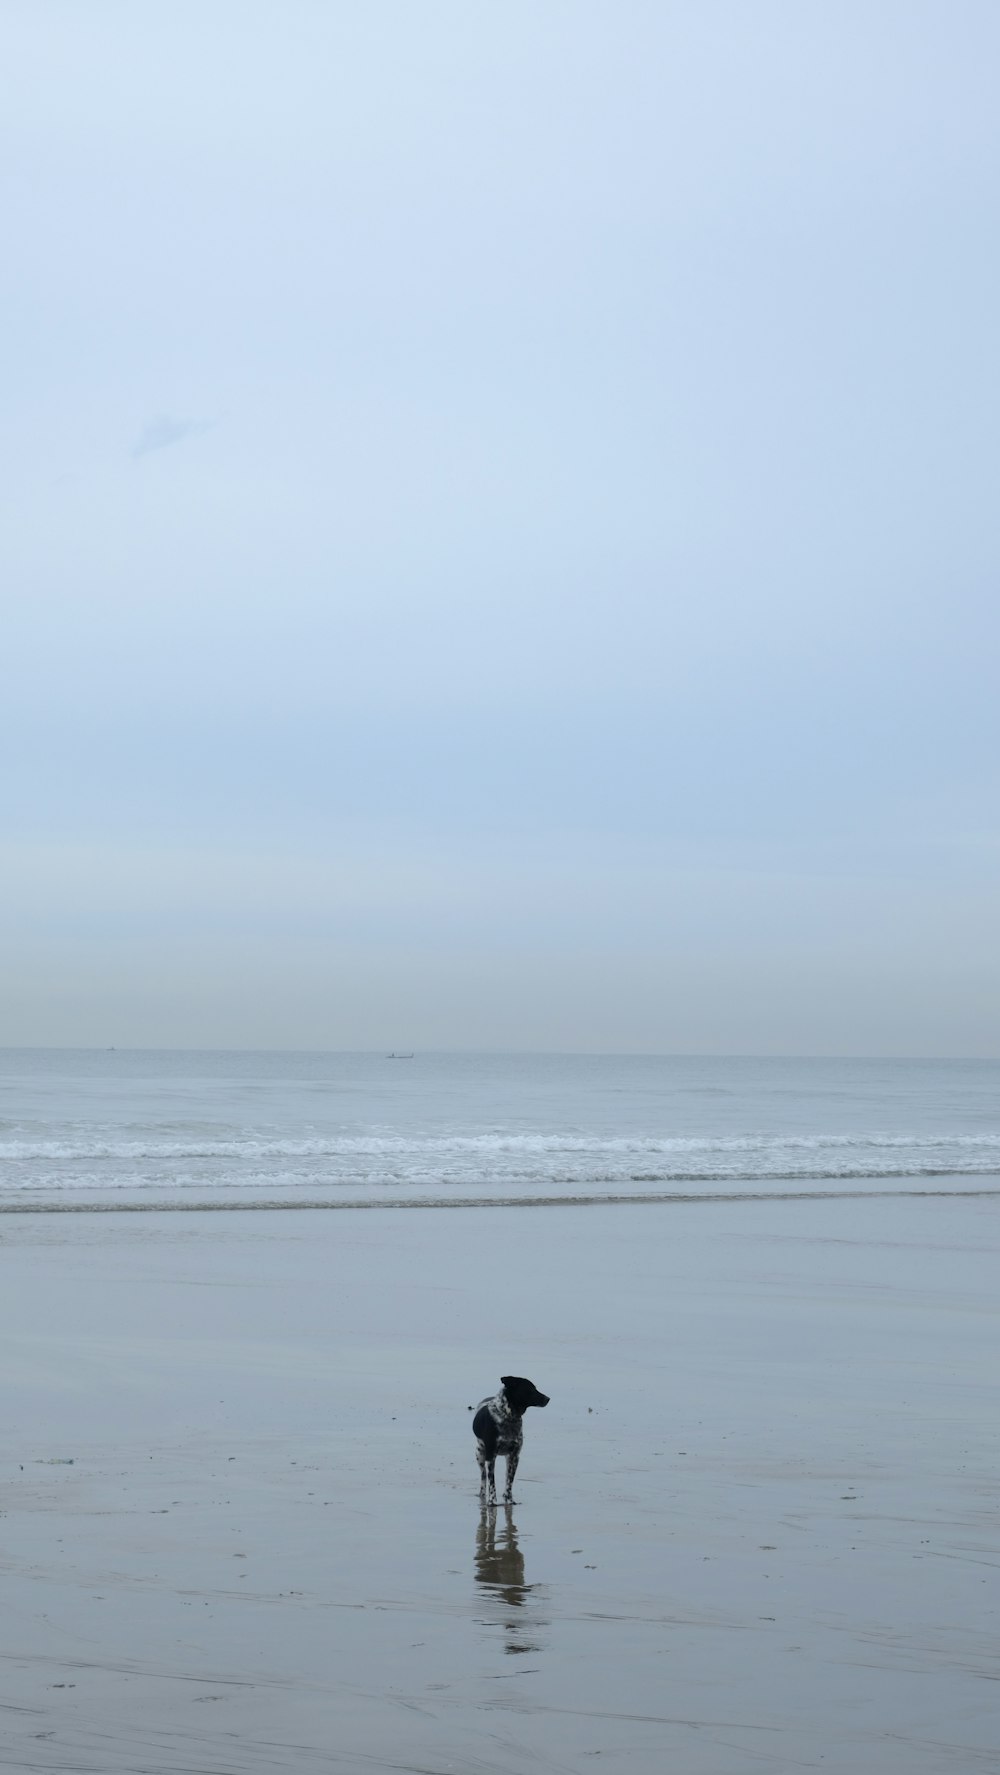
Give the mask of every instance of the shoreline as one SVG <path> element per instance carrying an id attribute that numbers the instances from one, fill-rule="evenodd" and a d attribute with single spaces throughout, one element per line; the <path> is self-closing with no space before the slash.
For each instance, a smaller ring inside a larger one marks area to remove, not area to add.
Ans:
<path id="1" fill-rule="evenodd" d="M 926 1187 L 859 1189 L 762 1190 L 521 1195 L 493 1195 L 442 1197 L 315 1198 L 247 1197 L 240 1199 L 188 1200 L 178 1191 L 176 1199 L 165 1196 L 155 1201 L 106 1199 L 110 1193 L 87 1200 L 61 1199 L 53 1201 L 0 1201 L 0 1215 L 120 1213 L 307 1212 L 366 1212 L 374 1210 L 572 1208 L 633 1206 L 637 1207 L 855 1201 L 928 1200 L 968 1200 L 1000 1198 L 1000 1183 L 940 1190 Z M 941 1178 L 957 1175 L 951 1172 L 925 1174 Z"/>

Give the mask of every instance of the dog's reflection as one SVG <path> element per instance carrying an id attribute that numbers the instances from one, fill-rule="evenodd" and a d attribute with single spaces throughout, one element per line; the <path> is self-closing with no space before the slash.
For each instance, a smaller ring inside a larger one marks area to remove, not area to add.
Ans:
<path id="1" fill-rule="evenodd" d="M 476 1538 L 475 1575 L 491 1605 L 489 1619 L 503 1625 L 506 1634 L 505 1651 L 514 1654 L 540 1650 L 533 1633 L 539 1623 L 520 1614 L 535 1587 L 525 1582 L 524 1557 L 519 1547 L 513 1512 L 509 1504 L 503 1510 L 484 1508 L 481 1512 Z"/>

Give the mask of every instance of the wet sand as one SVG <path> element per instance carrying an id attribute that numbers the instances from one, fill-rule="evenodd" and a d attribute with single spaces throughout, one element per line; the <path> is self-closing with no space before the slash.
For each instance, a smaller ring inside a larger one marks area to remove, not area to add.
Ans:
<path id="1" fill-rule="evenodd" d="M 1000 1204 L 996 1197 L 426 1212 L 7 1215 L 0 1226 L 0 1325 L 4 1331 L 0 1667 L 0 1766 L 14 1770 L 252 1775 L 253 1771 L 608 1772 L 737 1775 L 750 1771 L 957 1772 L 1000 1769 L 1000 1469 L 996 1404 Z M 529 1374 L 553 1399 L 529 1418 L 514 1511 L 481 1514 L 468 1408 L 510 1371 Z"/>

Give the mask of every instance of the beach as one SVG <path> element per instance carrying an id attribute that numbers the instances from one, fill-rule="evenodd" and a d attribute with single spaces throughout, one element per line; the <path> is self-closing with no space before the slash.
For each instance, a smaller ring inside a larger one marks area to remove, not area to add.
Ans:
<path id="1" fill-rule="evenodd" d="M 958 1197 L 321 1211 L 5 1213 L 0 1220 L 0 1321 L 4 1331 L 2 1548 L 5 1602 L 0 1668 L 4 1768 L 43 1771 L 471 1771 L 588 1770 L 733 1775 L 742 1770 L 968 1771 L 1000 1767 L 1000 1531 L 996 1422 L 998 1197 Z M 552 1404 L 529 1414 L 513 1510 L 481 1513 L 469 1409 L 510 1371 L 531 1376 Z"/>

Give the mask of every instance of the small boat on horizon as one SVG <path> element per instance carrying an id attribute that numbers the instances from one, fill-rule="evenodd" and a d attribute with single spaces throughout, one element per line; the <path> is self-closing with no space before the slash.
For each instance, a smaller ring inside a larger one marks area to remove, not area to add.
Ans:
<path id="1" fill-rule="evenodd" d="M 405 1053 L 393 1051 L 386 1056 L 387 1059 L 400 1060 L 412 1059 L 415 1055 L 412 1051 Z"/>

